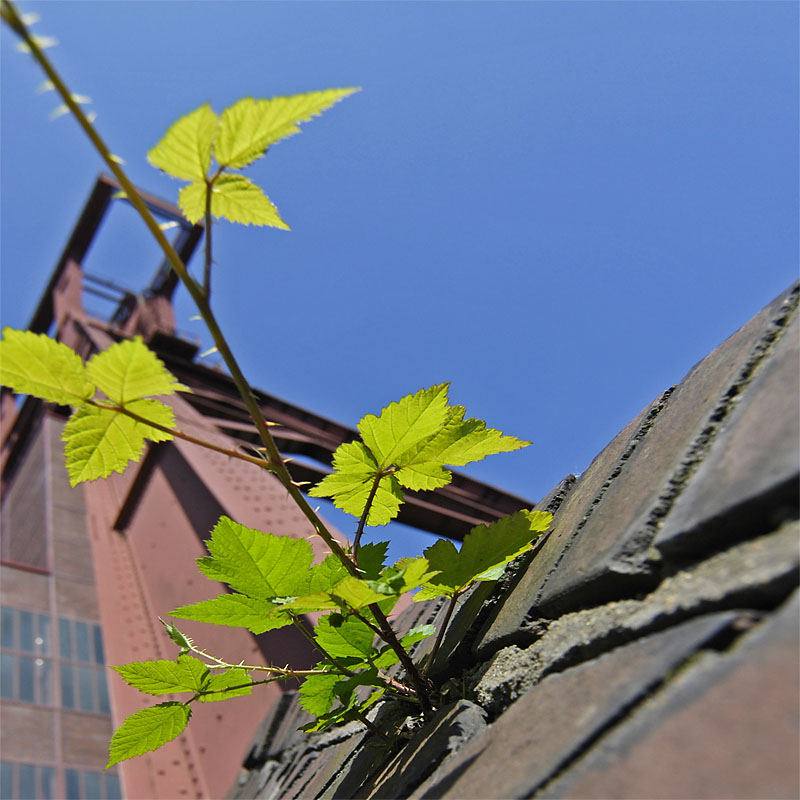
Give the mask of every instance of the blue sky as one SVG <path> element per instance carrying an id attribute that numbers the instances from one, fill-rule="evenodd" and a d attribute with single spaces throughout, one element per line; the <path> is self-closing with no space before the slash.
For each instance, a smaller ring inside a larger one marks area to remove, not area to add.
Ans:
<path id="1" fill-rule="evenodd" d="M 264 187 L 293 231 L 217 226 L 214 306 L 253 384 L 348 425 L 408 392 L 448 379 L 453 399 L 490 425 L 535 443 L 524 451 L 493 457 L 465 472 L 535 501 L 569 472 L 579 472 L 632 417 L 795 279 L 798 269 L 798 3 L 773 2 L 76 2 L 22 3 L 42 17 L 35 30 L 60 40 L 49 54 L 74 91 L 91 96 L 99 129 L 140 187 L 174 200 L 180 184 L 148 166 L 143 157 L 175 119 L 207 101 L 218 111 L 243 96 L 265 97 L 337 86 L 364 87 L 272 151 L 247 173 Z M 69 117 L 47 121 L 57 101 L 53 94 L 35 94 L 40 72 L 3 29 L 0 82 L 2 323 L 24 328 L 102 164 Z M 159 260 L 131 211 L 115 210 L 88 267 L 135 290 L 148 282 Z M 178 327 L 200 336 L 187 300 L 180 297 Z"/>

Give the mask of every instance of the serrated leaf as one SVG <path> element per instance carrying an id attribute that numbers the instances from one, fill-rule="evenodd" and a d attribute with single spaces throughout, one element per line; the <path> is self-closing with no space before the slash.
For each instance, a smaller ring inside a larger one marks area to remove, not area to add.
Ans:
<path id="1" fill-rule="evenodd" d="M 319 619 L 314 632 L 315 638 L 326 652 L 333 657 L 361 657 L 377 655 L 373 642 L 375 635 L 369 627 L 355 617 L 350 617 L 337 626 L 331 625 L 330 616 L 324 616 Z"/>
<path id="2" fill-rule="evenodd" d="M 265 600 L 234 593 L 218 596 L 218 597 L 175 609 L 168 615 L 177 618 L 233 627 L 244 627 L 256 634 L 291 624 L 291 619 L 286 613 L 280 613 L 279 607 Z"/>
<path id="3" fill-rule="evenodd" d="M 463 419 L 465 409 L 461 406 L 452 407 L 446 424 L 430 438 L 422 441 L 397 457 L 397 464 L 402 467 L 395 474 L 402 486 L 414 490 L 431 490 L 450 483 L 452 475 L 443 465 L 462 466 L 494 454 L 519 449 L 531 444 L 511 436 L 505 436 L 501 431 L 486 428 L 485 422 L 477 419 Z"/>
<path id="4" fill-rule="evenodd" d="M 124 405 L 135 399 L 172 394 L 178 391 L 190 391 L 178 381 L 157 357 L 143 342 L 141 336 L 112 345 L 106 350 L 95 355 L 87 362 L 86 368 L 91 378 L 109 399 L 120 405 Z"/>
<path id="5" fill-rule="evenodd" d="M 177 737 L 185 728 L 191 715 L 190 707 L 178 702 L 166 702 L 139 711 L 128 717 L 114 734 L 110 743 L 109 759 L 106 768 L 122 761 L 156 749 Z"/>
<path id="6" fill-rule="evenodd" d="M 309 120 L 358 89 L 346 88 L 317 91 L 285 97 L 256 100 L 250 97 L 241 99 L 222 113 L 219 133 L 215 146 L 215 156 L 219 164 L 235 168 L 244 167 L 263 155 L 269 145 L 300 131 L 299 123 Z"/>
<path id="7" fill-rule="evenodd" d="M 348 576 L 337 584 L 334 588 L 327 592 L 323 592 L 297 597 L 281 606 L 282 609 L 306 613 L 305 612 L 341 609 L 345 611 L 349 608 L 358 610 L 374 603 L 387 600 L 387 596 L 377 592 L 365 581 L 352 576 Z"/>
<path id="8" fill-rule="evenodd" d="M 252 694 L 252 686 L 245 685 L 251 680 L 246 671 L 241 668 L 233 668 L 223 672 L 210 675 L 204 686 L 203 692 L 216 692 L 212 694 L 200 694 L 199 702 L 214 702 Z"/>
<path id="9" fill-rule="evenodd" d="M 312 566 L 308 587 L 304 593 L 313 594 L 329 591 L 348 575 L 350 574 L 342 562 L 335 555 L 329 555 L 320 564 Z"/>
<path id="10" fill-rule="evenodd" d="M 301 707 L 317 717 L 323 715 L 331 709 L 336 698 L 334 687 L 342 680 L 341 676 L 333 674 L 308 675 L 299 688 L 300 702 Z"/>
<path id="11" fill-rule="evenodd" d="M 360 546 L 358 553 L 358 566 L 363 578 L 367 580 L 374 580 L 378 578 L 383 568 L 389 544 L 389 542 L 366 543 Z"/>
<path id="12" fill-rule="evenodd" d="M 166 622 L 159 617 L 159 620 L 164 627 L 167 634 L 171 640 L 183 650 L 191 648 L 192 640 L 184 634 L 175 626 Z"/>
<path id="13" fill-rule="evenodd" d="M 16 330 L 6 327 L 3 331 L 3 338 L 0 342 L 0 383 L 21 394 L 29 394 L 47 401 L 68 405 L 74 405 L 93 396 L 95 392 L 95 386 L 88 374 L 80 357 L 70 348 L 42 334 Z"/>
<path id="14" fill-rule="evenodd" d="M 363 702 L 359 702 L 358 696 L 355 690 L 362 686 L 374 686 L 378 683 L 376 670 L 372 669 L 361 672 L 350 678 L 345 679 L 341 678 L 333 687 L 333 691 L 341 706 L 318 716 L 315 721 L 300 729 L 309 732 L 318 732 L 337 724 L 341 724 L 359 718 L 376 702 L 384 695 L 385 690 L 380 684 Z"/>
<path id="15" fill-rule="evenodd" d="M 286 230 L 290 229 L 280 216 L 275 206 L 259 187 L 244 176 L 236 174 L 223 174 L 216 179 L 211 190 L 211 214 L 217 218 L 223 218 L 236 223 L 270 226 Z M 195 181 L 182 189 L 179 193 L 178 203 L 189 222 L 195 223 L 204 217 L 207 187 L 204 181 Z"/>
<path id="16" fill-rule="evenodd" d="M 401 595 L 418 587 L 434 578 L 438 571 L 429 569 L 429 564 L 427 559 L 423 557 L 401 559 L 392 566 L 385 569 L 376 581 L 368 581 L 369 585 L 377 591 L 386 594 L 393 594 Z"/>
<path id="17" fill-rule="evenodd" d="M 386 468 L 394 464 L 397 456 L 409 450 L 441 429 L 448 417 L 447 397 L 449 384 L 445 383 L 418 391 L 412 395 L 408 395 L 384 408 L 379 416 L 367 415 L 357 424 L 364 443 L 374 456 L 379 468 Z"/>
<path id="18" fill-rule="evenodd" d="M 335 471 L 327 476 L 309 491 L 309 496 L 320 497 L 331 497 L 336 507 L 359 518 L 363 512 L 372 490 L 372 486 L 377 472 L 377 463 L 362 442 L 351 442 L 340 445 L 334 453 L 333 464 Z M 367 525 L 385 525 L 398 514 L 403 498 L 402 491 L 396 479 L 390 474 L 382 479 L 373 499 L 367 521 Z"/>
<path id="19" fill-rule="evenodd" d="M 266 599 L 278 597 L 293 597 L 307 592 L 313 553 L 308 541 L 287 536 L 278 536 L 248 528 L 223 515 L 212 532 L 211 539 L 206 542 L 211 556 L 198 560 L 198 566 L 207 577 L 225 582 L 238 591 L 255 598 Z"/>
<path id="20" fill-rule="evenodd" d="M 186 180 L 204 180 L 210 168 L 212 144 L 218 127 L 218 119 L 208 103 L 176 121 L 154 148 L 149 151 L 147 158 L 152 165 L 166 172 L 174 177 Z"/>
<path id="21" fill-rule="evenodd" d="M 204 663 L 188 655 L 180 655 L 176 661 L 160 660 L 138 662 L 112 667 L 127 683 L 142 692 L 151 695 L 159 695 L 186 692 L 196 693 L 202 689 L 208 675 L 208 668 Z"/>
<path id="22" fill-rule="evenodd" d="M 138 461 L 143 451 L 145 439 L 156 441 L 169 441 L 172 436 L 131 418 L 113 409 L 82 405 L 69 419 L 62 433 L 62 439 L 65 443 L 65 459 L 71 485 L 108 476 L 113 472 L 122 472 L 130 461 Z M 127 409 L 158 424 L 170 428 L 174 426 L 174 416 L 171 409 L 159 401 L 151 399 L 142 399 L 127 403 Z"/>
<path id="23" fill-rule="evenodd" d="M 418 592 L 414 599 L 421 600 L 443 595 L 450 596 L 461 593 L 473 582 L 483 580 L 494 580 L 498 578 L 506 564 L 522 553 L 532 548 L 534 541 L 547 530 L 553 515 L 547 512 L 522 510 L 488 525 L 475 526 L 465 538 L 459 552 L 450 541 L 441 539 L 424 551 L 431 568 L 439 570 L 439 574 Z"/>

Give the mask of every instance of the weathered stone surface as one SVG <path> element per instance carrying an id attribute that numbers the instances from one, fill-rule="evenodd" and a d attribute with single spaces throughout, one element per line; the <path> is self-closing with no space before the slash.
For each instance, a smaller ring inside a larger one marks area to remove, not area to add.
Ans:
<path id="1" fill-rule="evenodd" d="M 800 481 L 800 318 L 796 313 L 775 346 L 774 352 L 766 361 L 742 396 L 691 483 L 679 498 L 656 539 L 656 546 L 666 553 L 696 548 L 711 537 L 738 535 L 753 529 L 769 529 L 774 523 L 776 515 L 796 514 Z M 771 509 L 765 519 L 765 508 Z"/>
<path id="2" fill-rule="evenodd" d="M 655 536 L 657 523 L 670 509 L 686 475 L 703 457 L 708 444 L 716 432 L 716 419 L 725 415 L 732 402 L 728 393 L 742 380 L 742 372 L 754 356 L 759 357 L 762 340 L 770 335 L 773 321 L 783 314 L 784 295 L 761 312 L 694 367 L 674 390 L 665 407 L 628 459 L 624 479 L 614 481 L 544 587 L 538 603 L 568 611 L 569 605 L 602 595 L 610 597 L 640 574 L 647 574 L 650 568 L 650 547 Z"/>
<path id="3" fill-rule="evenodd" d="M 494 798 L 526 798 L 630 706 L 641 699 L 668 674 L 729 624 L 732 615 L 722 614 L 694 620 L 616 650 L 592 662 L 546 678 L 520 698 L 499 720 L 461 749 L 436 784 L 413 793 L 411 797 Z"/>
<path id="4" fill-rule="evenodd" d="M 555 516 L 551 530 L 535 555 L 526 556 L 503 602 L 495 607 L 475 640 L 474 649 L 480 658 L 503 645 L 531 637 L 525 633 L 524 629 L 529 610 L 535 605 L 549 573 L 556 568 L 563 553 L 587 519 L 609 485 L 621 471 L 626 455 L 631 450 L 638 431 L 659 413 L 662 403 L 657 401 L 634 420 L 597 456 L 579 478 Z"/>
<path id="5" fill-rule="evenodd" d="M 743 638 L 741 644 L 728 654 L 709 654 L 686 668 L 663 690 L 599 743 L 557 782 L 544 788 L 540 796 L 550 798 L 745 798 L 797 798 L 800 794 L 800 649 L 798 639 L 799 604 L 796 596 L 777 618 L 768 620 Z"/>
<path id="6" fill-rule="evenodd" d="M 452 706 L 439 711 L 426 729 L 419 732 L 371 783 L 371 791 L 364 796 L 371 798 L 406 797 L 438 768 L 445 769 L 450 758 L 468 741 L 483 732 L 486 727 L 485 714 L 481 708 L 466 700 L 462 700 Z"/>
<path id="7" fill-rule="evenodd" d="M 550 623 L 537 641 L 524 650 L 514 646 L 499 651 L 479 674 L 474 690 L 478 702 L 494 717 L 549 673 L 583 661 L 605 650 L 698 614 L 715 610 L 768 607 L 778 602 L 796 587 L 798 578 L 800 525 L 790 522 L 774 534 L 735 546 L 689 569 L 683 570 L 668 578 L 654 591 L 641 600 L 618 601 L 564 616 Z"/>

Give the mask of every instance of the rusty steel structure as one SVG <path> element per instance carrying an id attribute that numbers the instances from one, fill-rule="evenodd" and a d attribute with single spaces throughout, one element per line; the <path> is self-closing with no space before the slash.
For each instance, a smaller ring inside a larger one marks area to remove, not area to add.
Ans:
<path id="1" fill-rule="evenodd" d="M 148 447 L 140 463 L 108 479 L 70 488 L 64 468 L 60 435 L 68 410 L 28 397 L 21 403 L 3 388 L 0 422 L 2 445 L 2 536 L 0 540 L 0 596 L 3 612 L 0 749 L 2 753 L 2 796 L 131 797 L 220 797 L 228 790 L 255 728 L 286 687 L 270 683 L 258 697 L 200 706 L 186 732 L 161 750 L 121 764 L 118 772 L 102 772 L 112 726 L 147 703 L 137 691 L 105 676 L 105 665 L 176 655 L 156 619 L 172 608 L 209 597 L 208 581 L 199 579 L 192 560 L 205 554 L 203 540 L 223 513 L 249 526 L 299 537 L 308 537 L 312 529 L 272 475 L 225 456 L 177 440 Z M 170 399 L 179 427 L 229 448 L 258 445 L 247 412 L 228 374 L 197 361 L 198 346 L 177 333 L 172 304 L 177 279 L 166 261 L 160 264 L 148 286 L 138 294 L 84 270 L 83 263 L 110 207 L 125 200 L 112 177 L 99 176 L 32 317 L 29 330 L 55 336 L 85 358 L 127 337 L 140 336 L 190 392 Z M 452 485 L 432 493 L 408 493 L 399 521 L 458 540 L 475 524 L 491 521 L 532 503 L 456 473 Z M 328 473 L 335 448 L 357 436 L 355 430 L 256 389 L 255 396 L 283 454 L 297 457 L 289 465 L 294 480 L 315 483 Z M 186 623 L 187 632 L 216 652 L 236 653 L 248 663 L 308 665 L 316 660 L 306 639 L 292 627 L 254 636 L 245 630 Z M 152 213 L 175 226 L 174 247 L 187 263 L 203 236 L 203 227 L 186 223 L 176 206 L 140 191 Z M 89 314 L 83 305 L 86 293 L 111 302 L 113 311 L 105 320 Z"/>

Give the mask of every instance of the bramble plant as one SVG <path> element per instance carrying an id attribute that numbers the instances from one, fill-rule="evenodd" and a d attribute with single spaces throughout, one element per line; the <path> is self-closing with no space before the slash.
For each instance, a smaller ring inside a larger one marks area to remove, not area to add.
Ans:
<path id="1" fill-rule="evenodd" d="M 178 120 L 148 155 L 148 161 L 169 175 L 190 182 L 179 192 L 178 203 L 189 222 L 205 221 L 205 257 L 202 283 L 192 278 L 113 155 L 43 53 L 44 40 L 31 35 L 27 21 L 8 0 L 2 0 L 2 18 L 20 37 L 119 182 L 194 299 L 260 435 L 262 447 L 255 454 L 206 442 L 176 428 L 173 410 L 159 398 L 186 390 L 138 337 L 114 345 L 84 362 L 72 349 L 46 336 L 7 328 L 0 343 L 0 382 L 16 392 L 74 408 L 62 434 L 71 485 L 109 476 L 141 458 L 146 443 L 181 438 L 267 470 L 281 482 L 331 552 L 316 564 L 308 540 L 251 529 L 222 516 L 206 543 L 209 554 L 196 562 L 203 575 L 230 588 L 226 594 L 169 612 L 172 618 L 245 628 L 255 634 L 294 624 L 322 656 L 314 669 L 304 670 L 230 662 L 204 651 L 173 624 L 161 621 L 179 651 L 175 660 L 144 661 L 113 667 L 128 684 L 152 696 L 187 695 L 186 699 L 162 702 L 130 715 L 112 737 L 108 766 L 157 748 L 178 736 L 188 723 L 193 702 L 212 702 L 249 694 L 256 685 L 301 677 L 301 705 L 316 718 L 304 729 L 315 732 L 357 718 L 383 738 L 365 713 L 383 697 L 398 697 L 416 704 L 423 720 L 429 719 L 438 697 L 429 676 L 409 656 L 410 645 L 437 634 L 426 661 L 430 670 L 457 600 L 477 582 L 499 579 L 509 562 L 531 548 L 550 525 L 550 513 L 523 510 L 496 522 L 471 529 L 460 550 L 442 538 L 420 556 L 385 565 L 387 542 L 361 544 L 366 526 L 383 526 L 398 515 L 404 490 L 436 490 L 452 481 L 451 468 L 528 445 L 467 416 L 463 406 L 450 405 L 446 383 L 410 394 L 357 424 L 362 439 L 341 445 L 334 454 L 332 472 L 307 493 L 313 497 L 326 497 L 358 520 L 351 545 L 342 548 L 291 478 L 252 393 L 210 309 L 213 218 L 288 229 L 270 200 L 257 185 L 236 171 L 264 156 L 271 144 L 300 131 L 298 126 L 357 90 L 347 87 L 266 100 L 242 99 L 218 115 L 206 104 Z M 415 601 L 444 597 L 449 604 L 438 632 L 429 624 L 397 636 L 387 617 L 401 596 L 413 590 Z M 305 614 L 321 614 L 312 634 L 302 622 Z M 405 673 L 402 680 L 390 676 L 388 670 L 399 662 Z"/>

